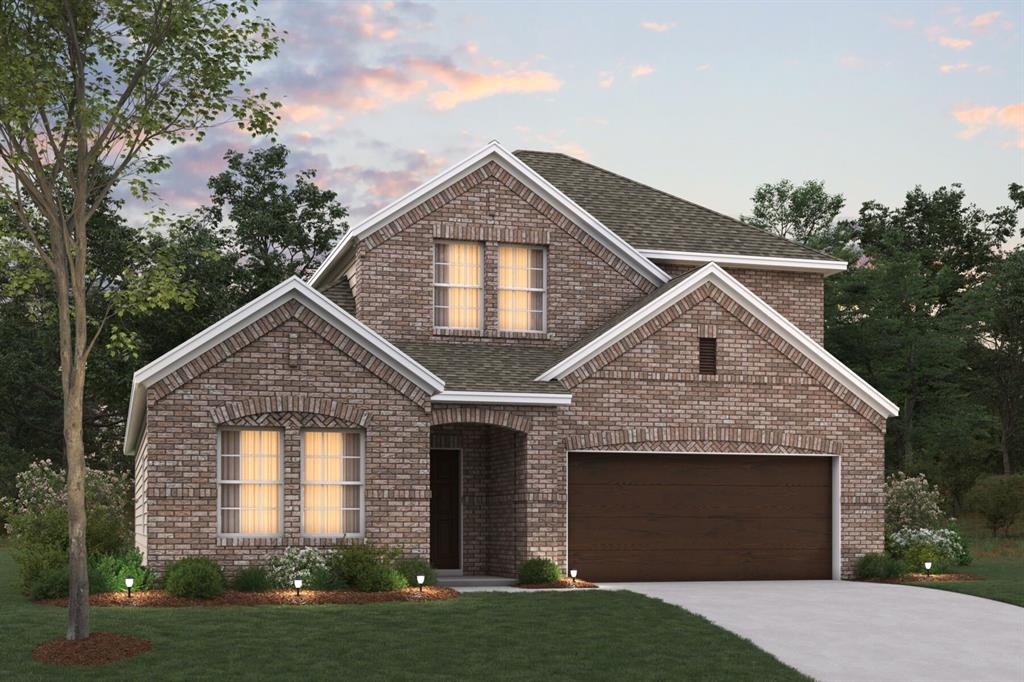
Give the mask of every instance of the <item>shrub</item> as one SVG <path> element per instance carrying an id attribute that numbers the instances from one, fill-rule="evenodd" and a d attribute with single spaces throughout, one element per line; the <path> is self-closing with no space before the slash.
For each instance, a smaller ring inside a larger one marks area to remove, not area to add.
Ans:
<path id="1" fill-rule="evenodd" d="M 302 579 L 304 584 L 312 588 L 317 578 L 321 578 L 326 573 L 327 565 L 327 556 L 325 552 L 312 547 L 302 548 L 290 547 L 283 554 L 272 557 L 266 566 L 269 577 L 274 586 L 280 588 L 292 588 L 295 579 Z"/>
<path id="2" fill-rule="evenodd" d="M 243 592 L 263 592 L 271 590 L 274 586 L 266 567 L 255 565 L 244 568 L 237 574 L 232 582 L 232 587 L 236 590 Z"/>
<path id="3" fill-rule="evenodd" d="M 561 579 L 561 571 L 557 564 L 548 559 L 538 558 L 534 558 L 526 561 L 520 566 L 519 573 L 519 582 L 522 584 L 534 584 L 555 582 Z"/>
<path id="4" fill-rule="evenodd" d="M 1001 528 L 1006 534 L 1018 516 L 1024 512 L 1024 474 L 1017 475 L 990 475 L 979 478 L 967 494 L 965 502 L 968 508 L 981 514 L 994 537 Z"/>
<path id="5" fill-rule="evenodd" d="M 347 546 L 339 549 L 336 557 L 332 562 L 332 571 L 341 582 L 362 591 L 381 591 L 379 590 L 364 590 L 363 586 L 373 583 L 379 579 L 382 567 L 391 568 L 398 557 L 397 551 L 366 543 Z"/>
<path id="6" fill-rule="evenodd" d="M 893 555 L 903 560 L 912 571 L 922 571 L 924 561 L 932 561 L 934 572 L 942 572 L 952 566 L 970 564 L 971 558 L 965 542 L 959 532 L 951 528 L 935 530 L 926 528 L 903 529 L 887 537 L 887 546 Z"/>
<path id="7" fill-rule="evenodd" d="M 133 591 L 143 591 L 153 589 L 155 582 L 155 577 L 149 569 L 142 565 L 142 554 L 135 548 L 117 554 L 96 556 L 90 560 L 90 569 L 95 571 L 97 581 L 96 586 L 90 588 L 92 592 L 126 592 L 125 579 L 130 577 L 134 579 Z"/>
<path id="8" fill-rule="evenodd" d="M 64 548 L 52 547 L 36 544 L 21 544 L 15 548 L 14 557 L 17 564 L 23 593 L 27 595 L 31 594 L 31 586 L 40 579 L 42 575 L 55 570 L 63 569 L 66 576 L 68 569 L 68 557 Z"/>
<path id="9" fill-rule="evenodd" d="M 416 576 L 421 575 L 425 576 L 424 585 L 437 585 L 437 577 L 436 572 L 427 562 L 420 559 L 404 559 L 396 562 L 395 567 L 403 576 L 409 586 L 417 586 Z"/>
<path id="10" fill-rule="evenodd" d="M 25 589 L 27 595 L 33 600 L 66 598 L 69 593 L 69 577 L 70 569 L 67 563 L 57 566 L 52 566 L 42 571 L 26 584 Z M 104 589 L 106 583 L 104 577 L 96 572 L 90 565 L 88 575 L 90 593 L 100 593 L 111 590 Z"/>
<path id="11" fill-rule="evenodd" d="M 941 493 L 936 487 L 930 484 L 924 475 L 908 476 L 902 472 L 895 472 L 887 477 L 884 488 L 885 496 L 885 533 L 887 537 L 892 534 L 905 529 L 938 529 L 948 527 L 950 520 L 943 510 Z"/>
<path id="12" fill-rule="evenodd" d="M 906 565 L 901 561 L 886 553 L 870 553 L 861 557 L 856 564 L 854 569 L 855 575 L 858 579 L 885 579 L 899 577 L 907 572 Z"/>
<path id="13" fill-rule="evenodd" d="M 408 586 L 406 579 L 396 568 L 388 564 L 379 563 L 362 565 L 357 573 L 349 583 L 352 587 L 362 592 L 380 592 L 400 590 Z"/>
<path id="14" fill-rule="evenodd" d="M 174 562 L 168 566 L 165 576 L 165 589 L 174 596 L 196 598 L 210 598 L 220 595 L 225 589 L 225 579 L 222 571 L 218 565 L 208 558 L 202 557 L 187 557 Z"/>

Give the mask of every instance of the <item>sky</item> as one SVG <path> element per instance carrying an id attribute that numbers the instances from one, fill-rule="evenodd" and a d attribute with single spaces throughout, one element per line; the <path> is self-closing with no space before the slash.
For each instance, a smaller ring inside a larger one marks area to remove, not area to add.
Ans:
<path id="1" fill-rule="evenodd" d="M 258 9 L 287 34 L 278 58 L 257 67 L 253 82 L 283 104 L 277 138 L 292 150 L 292 170 L 316 169 L 319 184 L 335 191 L 351 211 L 351 225 L 495 138 L 508 148 L 560 151 L 730 215 L 748 214 L 754 187 L 768 181 L 819 179 L 848 199 L 842 215 L 851 217 L 867 199 L 898 206 L 908 189 L 962 183 L 969 200 L 988 210 L 1007 203 L 1007 184 L 1024 181 L 1024 2 L 902 3 L 874 2 L 601 2 L 338 2 L 311 0 L 263 1 Z M 184 213 L 208 199 L 207 179 L 224 168 L 223 153 L 268 144 L 224 125 L 202 141 L 174 148 L 172 169 L 159 176 L 161 201 L 170 212 Z"/>

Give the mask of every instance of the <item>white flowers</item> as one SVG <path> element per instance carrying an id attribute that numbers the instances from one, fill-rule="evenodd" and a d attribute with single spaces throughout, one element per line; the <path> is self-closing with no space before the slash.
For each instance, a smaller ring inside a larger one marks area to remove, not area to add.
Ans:
<path id="1" fill-rule="evenodd" d="M 947 562 L 962 563 L 962 558 L 967 556 L 967 549 L 961 536 L 956 530 L 949 528 L 936 529 L 922 528 L 903 528 L 893 533 L 888 536 L 888 545 L 891 552 L 898 556 L 902 555 L 910 548 L 915 545 L 928 545 Z"/>

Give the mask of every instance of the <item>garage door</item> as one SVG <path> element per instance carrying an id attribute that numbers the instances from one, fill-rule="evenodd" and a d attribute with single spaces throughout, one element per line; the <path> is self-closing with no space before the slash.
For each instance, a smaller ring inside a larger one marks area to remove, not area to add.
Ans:
<path id="1" fill-rule="evenodd" d="M 831 579 L 832 548 L 831 458 L 826 457 L 623 453 L 569 453 L 569 563 L 583 578 L 600 581 L 797 579 Z"/>

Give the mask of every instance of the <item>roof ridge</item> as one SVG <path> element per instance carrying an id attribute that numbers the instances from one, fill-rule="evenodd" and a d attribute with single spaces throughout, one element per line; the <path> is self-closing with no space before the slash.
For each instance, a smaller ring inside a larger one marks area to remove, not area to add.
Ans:
<path id="1" fill-rule="evenodd" d="M 537 150 L 521 150 L 512 152 L 516 155 L 522 152 L 528 154 L 541 154 L 551 156 L 560 156 L 589 167 L 606 174 L 647 189 L 669 198 L 689 205 L 719 216 L 738 226 L 766 235 L 775 239 L 800 248 L 816 255 L 832 260 L 842 260 L 835 257 L 794 241 L 790 240 L 768 231 L 749 224 L 716 210 L 675 195 L 663 190 L 591 163 L 561 152 L 552 152 Z"/>

